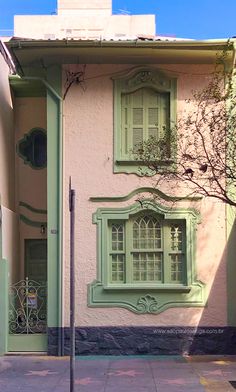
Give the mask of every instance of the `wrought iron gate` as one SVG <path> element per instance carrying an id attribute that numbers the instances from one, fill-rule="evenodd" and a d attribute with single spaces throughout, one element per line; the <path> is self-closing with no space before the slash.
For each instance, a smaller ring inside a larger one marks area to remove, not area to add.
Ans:
<path id="1" fill-rule="evenodd" d="M 9 334 L 15 334 L 17 335 L 22 334 L 26 335 L 39 334 L 45 334 L 47 327 L 47 306 L 46 301 L 47 295 L 47 285 L 26 278 L 10 286 L 9 299 Z"/>

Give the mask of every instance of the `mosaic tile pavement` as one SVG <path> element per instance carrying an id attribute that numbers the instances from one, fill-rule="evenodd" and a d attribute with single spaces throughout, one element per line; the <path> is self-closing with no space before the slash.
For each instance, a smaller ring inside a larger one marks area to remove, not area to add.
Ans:
<path id="1" fill-rule="evenodd" d="M 75 366 L 75 391 L 92 392 L 173 392 L 225 392 L 236 391 L 236 356 L 219 357 L 207 356 L 182 357 L 176 356 L 134 356 L 124 357 L 98 356 L 90 357 L 76 357 Z M 23 356 L 6 356 L 0 358 L 0 392 L 47 392 L 51 391 L 64 392 L 70 391 L 69 357 Z"/>

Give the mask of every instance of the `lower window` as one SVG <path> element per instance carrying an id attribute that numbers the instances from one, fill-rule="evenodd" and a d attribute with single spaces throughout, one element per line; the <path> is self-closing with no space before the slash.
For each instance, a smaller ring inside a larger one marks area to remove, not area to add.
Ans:
<path id="1" fill-rule="evenodd" d="M 164 220 L 152 212 L 146 211 L 126 221 L 110 221 L 108 225 L 109 235 L 109 257 L 110 283 L 175 283 L 186 284 L 185 253 L 185 224 L 183 220 L 176 221 L 170 220 Z"/>
<path id="2" fill-rule="evenodd" d="M 157 204 L 151 200 L 143 200 L 130 206 L 121 208 L 99 208 L 93 217 L 93 222 L 97 224 L 97 240 L 98 260 L 97 279 L 89 285 L 88 306 L 117 307 L 122 307 L 138 313 L 158 313 L 171 307 L 205 306 L 204 293 L 204 284 L 196 278 L 195 258 L 196 226 L 199 221 L 199 214 L 193 209 L 168 208 Z"/>

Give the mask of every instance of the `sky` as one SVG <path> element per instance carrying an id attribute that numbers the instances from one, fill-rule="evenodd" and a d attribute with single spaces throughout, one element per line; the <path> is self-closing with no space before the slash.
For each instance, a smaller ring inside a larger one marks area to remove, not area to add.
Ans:
<path id="1" fill-rule="evenodd" d="M 159 35 L 166 35 L 175 37 L 196 39 L 225 38 L 236 36 L 236 0 L 113 0 L 113 14 L 125 13 L 132 14 L 156 14 L 156 33 Z M 4 35 L 2 30 L 10 30 L 9 35 L 13 35 L 13 16 L 16 14 L 56 14 L 57 0 L 0 0 L 0 35 Z"/>

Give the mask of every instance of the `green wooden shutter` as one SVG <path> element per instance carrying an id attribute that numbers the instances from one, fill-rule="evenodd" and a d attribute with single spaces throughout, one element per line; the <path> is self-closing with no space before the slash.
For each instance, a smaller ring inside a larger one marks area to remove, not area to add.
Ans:
<path id="1" fill-rule="evenodd" d="M 159 137 L 162 138 L 165 136 L 166 131 L 168 131 L 170 124 L 170 98 L 169 93 L 164 93 L 160 94 L 160 111 L 159 130 Z"/>
<path id="2" fill-rule="evenodd" d="M 140 146 L 141 145 L 139 144 L 143 142 L 144 132 L 144 96 L 143 89 L 139 89 L 130 95 L 131 107 L 130 114 L 130 118 L 132 133 L 132 142 L 131 147 L 134 152 L 137 151 Z"/>
<path id="3" fill-rule="evenodd" d="M 149 89 L 145 89 L 145 102 L 146 124 L 146 139 L 153 137 L 157 139 L 159 136 L 159 131 L 158 133 L 159 127 L 158 128 L 159 123 L 160 101 L 159 94 L 153 90 Z"/>
<path id="4" fill-rule="evenodd" d="M 163 139 L 165 135 L 165 131 L 169 128 L 170 108 L 170 100 L 169 93 L 159 93 L 149 88 L 142 88 L 134 92 L 122 94 L 121 99 L 122 110 L 121 113 L 122 131 L 121 142 L 121 155 L 127 159 L 133 157 L 133 152 L 137 151 L 141 143 L 151 137 L 158 139 Z"/>
<path id="5" fill-rule="evenodd" d="M 129 120 L 128 122 L 129 116 L 129 98 L 128 94 L 122 94 L 121 99 L 121 126 L 122 130 L 121 135 L 121 153 L 122 157 L 127 157 L 129 152 L 130 147 L 129 144 Z"/>

